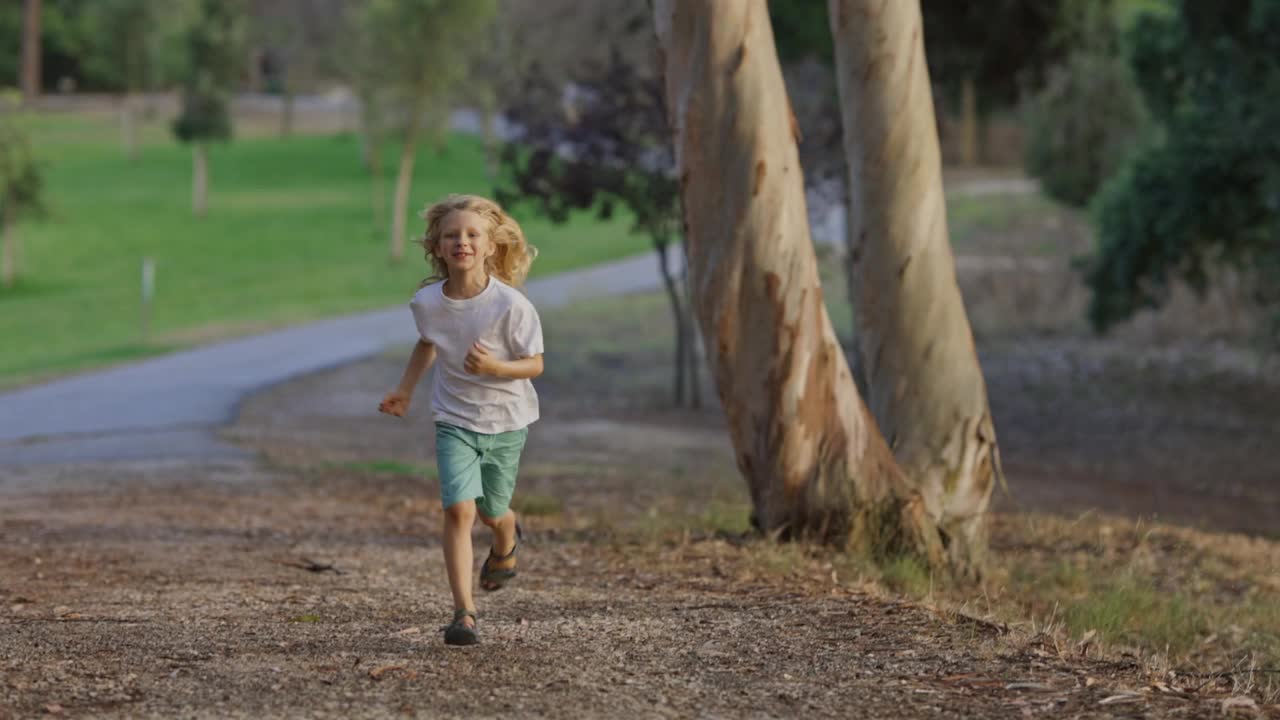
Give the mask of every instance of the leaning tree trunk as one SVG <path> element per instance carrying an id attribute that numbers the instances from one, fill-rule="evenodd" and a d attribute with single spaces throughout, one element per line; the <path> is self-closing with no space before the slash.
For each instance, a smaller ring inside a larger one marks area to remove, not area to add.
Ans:
<path id="1" fill-rule="evenodd" d="M 763 530 L 863 546 L 881 553 L 914 551 L 937 563 L 938 539 L 919 498 L 897 466 L 856 391 L 825 306 L 808 225 L 796 139 L 797 129 L 782 80 L 765 0 L 655 0 L 654 11 L 659 43 L 664 55 L 667 104 L 674 133 L 694 301 L 740 468 L 750 488 L 756 524 Z"/>
<path id="2" fill-rule="evenodd" d="M 394 201 L 390 252 L 392 260 L 398 262 L 403 258 L 405 248 L 406 216 L 408 206 L 421 110 L 415 103 L 405 132 L 399 165 Z"/>
<path id="3" fill-rule="evenodd" d="M 986 551 L 986 512 L 992 487 L 999 474 L 998 449 L 985 384 L 957 280 L 947 228 L 938 137 L 921 32 L 919 0 L 829 0 L 849 171 L 850 207 L 847 238 L 854 284 L 857 289 L 858 343 L 866 369 L 871 408 L 900 465 L 922 491 L 928 513 L 939 523 L 953 568 L 967 574 L 981 569 Z"/>
<path id="4" fill-rule="evenodd" d="M 207 209 L 208 185 L 208 176 L 207 147 L 204 142 L 197 141 L 192 144 L 193 154 L 192 210 L 194 215 L 203 216 Z"/>

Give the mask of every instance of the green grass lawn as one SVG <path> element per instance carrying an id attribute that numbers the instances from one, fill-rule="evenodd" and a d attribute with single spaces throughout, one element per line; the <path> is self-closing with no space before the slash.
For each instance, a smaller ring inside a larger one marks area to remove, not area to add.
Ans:
<path id="1" fill-rule="evenodd" d="M 0 290 L 0 387 L 297 322 L 405 302 L 428 271 L 418 246 L 410 244 L 402 264 L 389 263 L 388 235 L 375 229 L 371 200 L 371 180 L 360 161 L 358 138 L 348 135 L 243 138 L 211 148 L 209 213 L 197 219 L 190 212 L 191 151 L 173 141 L 161 121 L 146 126 L 139 158 L 130 163 L 122 156 L 114 117 L 45 115 L 22 117 L 45 172 L 49 216 L 19 225 L 25 249 L 25 275 L 13 290 Z M 629 234 L 625 217 L 604 224 L 586 216 L 558 227 L 518 209 L 515 213 L 540 253 L 533 278 L 645 251 L 647 239 Z M 441 152 L 424 148 L 417 159 L 411 201 L 410 238 L 422 233 L 418 210 L 448 192 L 492 193 L 478 139 L 467 136 L 452 137 Z M 156 298 L 151 341 L 143 343 L 140 331 L 140 266 L 146 255 L 156 259 Z M 387 203 L 391 198 L 397 147 L 386 151 Z"/>

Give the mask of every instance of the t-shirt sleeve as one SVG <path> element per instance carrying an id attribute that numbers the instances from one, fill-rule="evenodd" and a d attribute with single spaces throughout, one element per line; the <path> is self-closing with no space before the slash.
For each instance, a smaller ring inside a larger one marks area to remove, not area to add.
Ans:
<path id="1" fill-rule="evenodd" d="M 427 323 L 428 310 L 425 303 L 422 298 L 416 296 L 410 301 L 409 306 L 420 338 L 425 342 L 431 342 L 428 336 Z"/>
<path id="2" fill-rule="evenodd" d="M 531 303 L 519 303 L 513 307 L 510 318 L 510 340 L 512 352 L 516 358 L 526 358 L 544 353 L 542 330 L 540 320 L 536 310 Z"/>

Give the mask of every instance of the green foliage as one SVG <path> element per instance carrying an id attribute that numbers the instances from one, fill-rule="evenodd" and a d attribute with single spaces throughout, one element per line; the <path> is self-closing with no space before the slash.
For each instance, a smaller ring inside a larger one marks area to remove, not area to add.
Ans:
<path id="1" fill-rule="evenodd" d="M 1123 59 L 1116 55 L 1090 51 L 1078 51 L 1051 72 L 1045 86 L 1030 103 L 1026 121 L 1027 139 L 1025 163 L 1028 173 L 1040 180 L 1046 194 L 1069 205 L 1084 207 L 1105 180 L 1113 174 L 1143 130 L 1146 115 L 1140 96 Z"/>
<path id="2" fill-rule="evenodd" d="M 199 13 L 186 32 L 187 62 L 182 72 L 182 109 L 173 126 L 175 135 L 183 142 L 199 142 L 211 140 L 228 139 L 231 135 L 231 121 L 229 111 L 230 96 L 238 79 L 243 56 L 243 6 L 241 0 L 200 0 Z"/>
<path id="3" fill-rule="evenodd" d="M 0 120 L 0 215 L 12 221 L 24 216 L 39 214 L 44 210 L 43 199 L 43 181 L 39 168 L 33 158 L 28 141 L 24 133 L 7 121 Z"/>
<path id="4" fill-rule="evenodd" d="M 1141 15 L 1128 35 L 1132 66 L 1144 98 L 1159 128 L 1099 195 L 1093 206 L 1100 247 L 1087 276 L 1093 292 L 1089 319 L 1102 330 L 1145 308 L 1161 304 L 1173 279 L 1180 278 L 1199 291 L 1206 289 L 1213 266 L 1218 263 L 1250 268 L 1260 275 L 1261 301 L 1275 304 L 1280 271 L 1280 101 L 1280 0 L 1251 0 L 1223 6 L 1182 0 L 1174 13 Z"/>
<path id="5" fill-rule="evenodd" d="M 813 56 L 829 66 L 833 61 L 833 42 L 828 21 L 827 0 L 769 0 L 768 9 L 774 32 L 777 51 L 782 63 L 793 63 Z"/>
<path id="6" fill-rule="evenodd" d="M 526 92 L 508 106 L 507 114 L 524 129 L 520 139 L 505 146 L 501 157 L 511 183 L 494 191 L 500 202 L 509 206 L 528 201 L 554 222 L 565 222 L 573 211 L 595 209 L 603 220 L 611 216 L 617 206 L 625 206 L 635 218 L 634 230 L 648 236 L 659 251 L 679 238 L 679 188 L 672 172 L 674 165 L 661 78 L 639 71 L 616 53 L 605 66 L 584 68 L 572 79 L 582 94 L 568 117 L 553 100 L 559 87 L 547 77 L 534 73 L 526 82 Z"/>
<path id="7" fill-rule="evenodd" d="M 41 16 L 41 55 L 42 85 L 47 89 L 55 88 L 61 79 L 69 77 L 80 91 L 118 91 L 126 89 L 130 75 L 140 69 L 143 87 L 173 80 L 177 36 L 193 9 L 195 0 L 43 0 Z M 0 85 L 16 82 L 22 55 L 24 1 L 0 2 Z"/>
<path id="8" fill-rule="evenodd" d="M 466 75 L 467 69 L 476 56 L 486 50 L 489 34 L 486 29 L 496 11 L 496 0 L 370 0 L 357 19 L 362 36 L 361 48 L 367 55 L 354 60 L 362 70 L 357 77 L 401 104 L 415 123 L 424 110 L 448 108 L 449 94 Z M 438 131 L 445 128 L 448 114 L 433 112 L 433 121 Z"/>
<path id="9" fill-rule="evenodd" d="M 109 80 L 114 87 L 129 90 L 141 89 L 148 83 L 152 64 L 150 56 L 154 50 L 151 42 L 157 17 L 155 0 L 95 0 L 81 16 L 88 52 L 84 58 L 85 67 L 98 76 Z"/>
<path id="10" fill-rule="evenodd" d="M 84 0 L 43 0 L 41 12 L 41 85 L 46 88 L 54 88 L 61 77 L 75 78 L 81 87 L 88 85 L 80 64 L 84 38 L 76 18 Z M 0 4 L 0 83 L 9 84 L 16 83 L 21 67 L 24 30 L 24 0 L 11 0 Z"/>
<path id="11" fill-rule="evenodd" d="M 1063 5 L 1077 0 L 921 0 L 926 48 L 931 80 L 946 91 L 950 100 L 957 103 L 962 80 L 973 78 L 981 100 L 987 105 L 1010 105 L 1029 87 L 1038 87 L 1047 69 L 1062 58 L 1070 48 L 1058 27 Z M 786 64 L 812 57 L 829 66 L 833 61 L 833 46 L 828 16 L 828 0 L 768 0 L 779 58 Z M 1116 0 L 1123 3 L 1138 0 Z"/>
<path id="12" fill-rule="evenodd" d="M 84 84 L 94 89 L 124 92 L 159 88 L 182 80 L 188 60 L 187 32 L 201 9 L 195 0 L 95 0 L 76 17 L 80 38 L 80 62 L 85 78 Z"/>

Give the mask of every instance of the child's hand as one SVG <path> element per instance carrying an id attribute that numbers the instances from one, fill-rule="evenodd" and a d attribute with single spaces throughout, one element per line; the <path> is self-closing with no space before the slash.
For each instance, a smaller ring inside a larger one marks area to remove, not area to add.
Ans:
<path id="1" fill-rule="evenodd" d="M 384 413 L 398 417 L 404 417 L 409 408 L 410 402 L 410 396 L 406 393 L 396 390 L 387 394 L 380 403 L 378 408 L 379 412 Z"/>
<path id="2" fill-rule="evenodd" d="M 473 345 L 464 362 L 464 367 L 467 372 L 474 375 L 496 375 L 499 363 L 477 340 Z"/>

